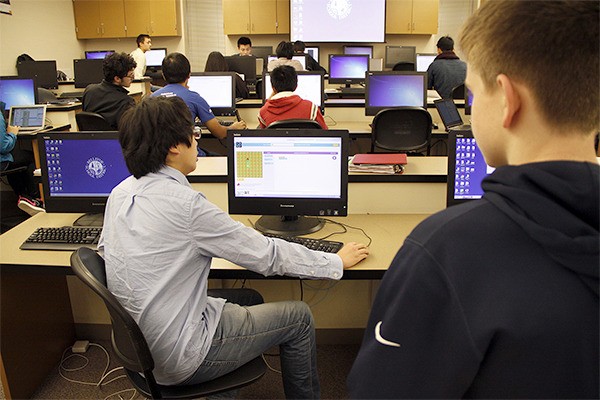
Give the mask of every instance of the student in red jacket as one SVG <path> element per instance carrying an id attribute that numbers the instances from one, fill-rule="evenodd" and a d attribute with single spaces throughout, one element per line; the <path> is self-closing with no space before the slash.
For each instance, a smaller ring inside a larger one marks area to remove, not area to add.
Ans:
<path id="1" fill-rule="evenodd" d="M 275 121 L 293 119 L 309 119 L 317 121 L 323 129 L 328 129 L 318 106 L 308 100 L 304 100 L 292 92 L 296 90 L 298 81 L 297 74 L 294 68 L 289 66 L 279 66 L 270 72 L 270 76 L 273 94 L 266 102 L 260 110 L 258 118 L 259 122 L 259 128 L 265 128 Z"/>

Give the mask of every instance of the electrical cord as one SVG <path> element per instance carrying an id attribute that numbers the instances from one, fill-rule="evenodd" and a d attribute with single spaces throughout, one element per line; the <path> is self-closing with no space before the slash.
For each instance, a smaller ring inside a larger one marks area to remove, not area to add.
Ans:
<path id="1" fill-rule="evenodd" d="M 340 232 L 335 232 L 324 237 L 326 238 L 336 234 L 342 234 L 347 232 L 347 228 L 353 229 L 361 231 L 364 236 L 368 239 L 367 247 L 368 247 L 372 244 L 372 239 L 362 228 L 353 226 L 343 223 L 326 218 L 321 219 L 323 220 L 330 223 L 338 225 L 344 228 L 344 231 Z"/>
<path id="2" fill-rule="evenodd" d="M 265 357 L 265 354 L 260 355 L 262 356 L 263 360 L 267 366 L 269 370 L 270 370 L 276 373 L 281 374 L 283 373 L 281 371 L 276 369 L 272 367 L 271 366 L 268 362 Z M 278 356 L 280 355 L 275 355 Z M 274 354 L 273 356 L 275 356 Z"/>

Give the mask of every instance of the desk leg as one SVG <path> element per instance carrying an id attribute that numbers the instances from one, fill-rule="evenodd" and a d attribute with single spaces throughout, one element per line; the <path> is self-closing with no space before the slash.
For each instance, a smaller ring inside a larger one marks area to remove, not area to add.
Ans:
<path id="1" fill-rule="evenodd" d="M 27 272 L 19 272 L 2 270 L 0 278 L 0 296 L 1 304 L 0 317 L 1 357 L 0 374 L 5 394 L 7 399 L 31 397 L 53 368 L 57 367 L 64 349 L 73 344 L 75 335 L 73 319 L 65 275 Z"/>

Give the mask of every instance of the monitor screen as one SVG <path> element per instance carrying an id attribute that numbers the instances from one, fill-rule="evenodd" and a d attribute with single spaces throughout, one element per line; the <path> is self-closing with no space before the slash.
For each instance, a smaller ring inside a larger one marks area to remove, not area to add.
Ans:
<path id="1" fill-rule="evenodd" d="M 386 46 L 385 53 L 385 67 L 392 68 L 399 62 L 406 63 L 413 63 L 413 71 L 414 69 L 414 64 L 416 64 L 416 47 L 412 46 Z"/>
<path id="2" fill-rule="evenodd" d="M 371 58 L 373 58 L 373 46 L 354 46 L 344 45 L 344 54 L 356 55 L 365 54 L 369 56 Z"/>
<path id="3" fill-rule="evenodd" d="M 46 212 L 64 212 L 103 213 L 107 199 L 112 189 L 130 174 L 126 166 L 118 139 L 118 132 L 65 132 L 37 134 L 45 205 Z"/>
<path id="4" fill-rule="evenodd" d="M 21 61 L 17 63 L 17 68 L 19 77 L 26 78 L 34 78 L 37 86 L 49 89 L 58 89 L 57 72 L 56 61 L 52 60 L 50 61 Z"/>
<path id="5" fill-rule="evenodd" d="M 86 88 L 89 84 L 100 83 L 104 77 L 102 64 L 104 63 L 102 59 L 78 59 L 74 60 L 74 88 Z"/>
<path id="6" fill-rule="evenodd" d="M 204 72 L 202 73 L 192 73 L 188 81 L 188 86 L 190 90 L 196 92 L 206 100 L 215 115 L 235 115 L 235 72 Z"/>
<path id="7" fill-rule="evenodd" d="M 4 103 L 4 111 L 9 110 L 11 106 L 30 105 L 36 104 L 37 96 L 37 91 L 34 79 L 28 78 L 23 78 L 12 76 L 4 76 L 0 78 L 0 102 Z"/>
<path id="8" fill-rule="evenodd" d="M 303 99 L 311 101 L 314 104 L 321 108 L 322 113 L 324 106 L 324 76 L 322 72 L 306 71 L 301 71 L 297 73 L 298 75 L 298 84 L 297 89 L 293 92 Z M 263 102 L 270 98 L 273 92 L 269 74 L 265 73 L 263 77 Z"/>
<path id="9" fill-rule="evenodd" d="M 305 49 L 305 53 L 309 54 L 317 63 L 320 63 L 319 54 L 320 49 L 319 46 L 306 46 Z"/>
<path id="10" fill-rule="evenodd" d="M 256 82 L 256 56 L 229 56 L 225 57 L 229 70 L 241 74 L 246 82 Z"/>
<path id="11" fill-rule="evenodd" d="M 329 83 L 343 83 L 347 84 L 356 83 L 364 83 L 366 78 L 366 73 L 369 67 L 369 56 L 365 55 L 341 55 L 331 54 L 329 57 Z"/>
<path id="12" fill-rule="evenodd" d="M 450 130 L 448 137 L 448 169 L 447 192 L 447 205 L 449 206 L 475 199 L 480 199 L 483 195 L 483 191 L 481 187 L 481 182 L 486 176 L 494 171 L 494 168 L 487 165 L 474 137 L 471 131 L 458 131 Z"/>
<path id="13" fill-rule="evenodd" d="M 335 1 L 311 0 L 290 0 L 290 17 L 291 41 L 301 40 L 305 42 L 339 42 L 343 43 L 354 42 L 385 42 L 385 0 Z"/>
<path id="14" fill-rule="evenodd" d="M 267 59 L 273 52 L 273 47 L 271 46 L 252 46 L 251 51 L 252 49 L 252 55 L 258 58 L 260 58 Z"/>
<path id="15" fill-rule="evenodd" d="M 291 58 L 301 63 L 303 69 L 306 70 L 306 56 L 304 55 L 295 55 Z M 275 55 L 270 55 L 268 58 L 268 62 L 272 61 L 277 59 L 277 56 Z"/>
<path id="16" fill-rule="evenodd" d="M 471 91 L 467 88 L 466 87 L 465 100 L 465 115 L 471 115 L 471 111 L 473 100 L 473 95 Z"/>
<path id="17" fill-rule="evenodd" d="M 365 115 L 375 115 L 383 109 L 388 108 L 408 106 L 421 107 L 426 108 L 427 104 L 427 78 L 426 73 L 395 71 L 388 71 L 386 72 L 370 72 L 367 74 L 365 94 Z"/>
<path id="18" fill-rule="evenodd" d="M 95 51 L 85 51 L 85 59 L 104 59 L 106 56 L 111 54 L 115 52 L 114 50 L 99 50 Z"/>
<path id="19" fill-rule="evenodd" d="M 427 71 L 429 66 L 437 56 L 436 54 L 426 54 L 422 53 L 420 54 L 416 54 L 416 71 L 419 72 L 425 72 Z"/>
<path id="20" fill-rule="evenodd" d="M 243 214 L 264 215 L 254 226 L 264 232 L 298 235 L 316 231 L 322 226 L 322 221 L 317 218 L 306 218 L 301 216 L 347 216 L 348 168 L 348 149 L 349 133 L 343 130 L 267 129 L 265 130 L 230 130 L 228 134 L 228 201 L 230 214 Z"/>
<path id="21" fill-rule="evenodd" d="M 144 53 L 146 57 L 146 66 L 153 68 L 158 68 L 162 67 L 163 60 L 167 54 L 167 48 L 152 48 L 152 49 Z"/>

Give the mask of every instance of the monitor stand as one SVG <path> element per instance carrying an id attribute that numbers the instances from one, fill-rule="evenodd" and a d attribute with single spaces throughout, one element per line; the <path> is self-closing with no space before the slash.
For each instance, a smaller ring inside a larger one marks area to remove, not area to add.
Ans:
<path id="1" fill-rule="evenodd" d="M 364 95 L 365 93 L 365 88 L 363 87 L 351 87 L 351 84 L 346 84 L 346 85 L 340 88 L 342 95 Z"/>
<path id="2" fill-rule="evenodd" d="M 86 213 L 73 222 L 73 226 L 87 226 L 102 227 L 103 225 L 104 213 Z"/>
<path id="3" fill-rule="evenodd" d="M 293 216 L 262 216 L 255 224 L 255 229 L 265 233 L 287 236 L 299 236 L 315 232 L 321 229 L 326 224 L 320 219 L 315 217 Z"/>

